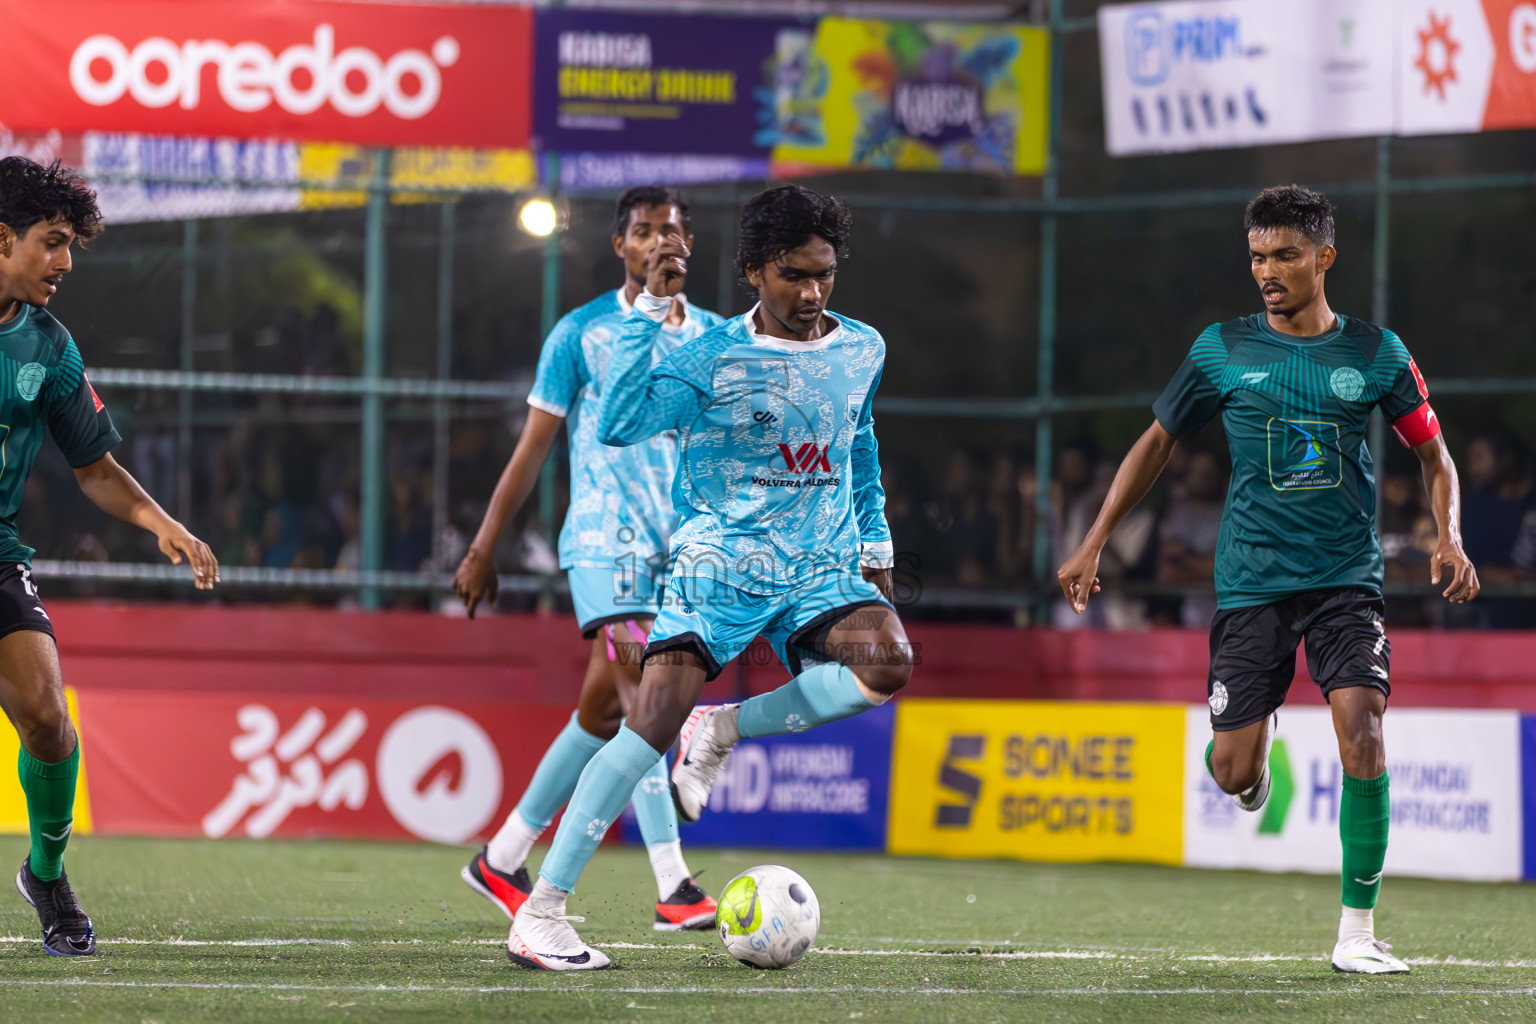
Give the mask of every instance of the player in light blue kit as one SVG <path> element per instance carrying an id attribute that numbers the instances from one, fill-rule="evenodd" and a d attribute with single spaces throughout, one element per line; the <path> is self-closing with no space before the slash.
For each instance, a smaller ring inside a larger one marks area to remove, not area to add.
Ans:
<path id="1" fill-rule="evenodd" d="M 480 599 L 496 600 L 496 574 L 491 555 L 497 538 L 531 491 L 562 421 L 569 429 L 571 501 L 559 540 L 560 565 L 567 571 L 575 611 L 583 636 L 594 641 L 576 712 L 544 756 L 527 789 L 501 829 L 460 873 L 464 881 L 512 917 L 532 887 L 524 864 L 534 842 L 570 796 L 587 761 L 617 732 L 639 678 L 638 658 L 621 655 L 625 649 L 638 653 L 658 609 L 669 541 L 677 516 L 667 492 L 677 466 L 677 437 L 661 434 L 631 448 L 612 448 L 599 442 L 597 416 L 612 347 L 645 280 L 648 257 L 668 235 L 690 237 L 687 205 L 673 189 L 645 187 L 628 190 L 619 200 L 612 234 L 614 251 L 626 264 L 626 283 L 562 318 L 544 344 L 529 399 L 529 417 L 470 548 L 453 581 L 472 618 Z M 653 926 L 658 930 L 713 927 L 716 902 L 695 885 L 682 855 L 664 763 L 632 790 L 636 815 L 659 886 Z M 723 322 L 718 315 L 691 305 L 675 291 L 648 339 L 646 366 Z"/>
<path id="2" fill-rule="evenodd" d="M 825 310 L 851 220 L 842 202 L 791 184 L 766 190 L 748 203 L 742 218 L 737 265 L 760 299 L 752 311 L 704 335 L 652 367 L 653 338 L 685 276 L 686 239 L 671 235 L 652 255 L 647 279 L 613 354 L 600 415 L 600 437 L 613 445 L 633 445 L 664 431 L 679 431 L 681 452 L 672 496 L 682 520 L 672 539 L 673 574 L 644 655 L 640 691 L 626 722 L 584 771 L 532 893 L 514 917 L 507 950 L 514 964 L 552 970 L 591 970 L 610 965 L 608 956 L 584 944 L 566 917 L 566 897 L 638 781 L 650 775 L 682 731 L 672 793 L 684 818 L 696 820 L 730 749 L 741 738 L 796 732 L 859 713 L 886 701 L 906 683 L 913 665 L 909 643 L 889 599 L 892 549 L 884 508 L 870 403 L 882 373 L 886 344 L 873 328 Z M 690 714 L 705 684 L 759 634 L 766 636 L 795 677 L 772 693 Z"/>

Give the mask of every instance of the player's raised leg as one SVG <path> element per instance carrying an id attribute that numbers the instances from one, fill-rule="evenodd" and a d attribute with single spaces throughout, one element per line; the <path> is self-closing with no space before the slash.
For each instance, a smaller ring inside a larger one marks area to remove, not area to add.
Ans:
<path id="1" fill-rule="evenodd" d="M 92 922 L 81 908 L 63 869 L 63 857 L 73 826 L 73 812 L 80 761 L 79 741 L 70 719 L 53 635 L 34 628 L 19 628 L 0 639 L 0 702 L 17 729 L 20 745 L 18 771 L 28 810 L 31 848 L 15 879 L 20 894 L 36 909 L 42 926 L 45 952 L 61 956 L 91 956 L 96 952 Z M 0 585 L 0 601 L 10 612 L 19 613 L 18 599 L 34 604 L 20 589 L 19 577 L 8 571 Z"/>
<path id="2" fill-rule="evenodd" d="M 691 714 L 680 736 L 678 759 L 672 775 L 674 797 L 682 817 L 696 822 L 733 746 L 741 739 L 798 732 L 858 714 L 887 702 L 909 680 L 913 662 L 911 647 L 897 612 L 880 598 L 880 590 L 861 580 L 870 593 L 852 601 L 824 636 L 804 637 L 815 646 L 815 655 L 828 660 L 803 671 L 777 689 L 736 704 L 701 709 Z M 785 642 L 792 647 L 797 641 L 792 634 Z"/>

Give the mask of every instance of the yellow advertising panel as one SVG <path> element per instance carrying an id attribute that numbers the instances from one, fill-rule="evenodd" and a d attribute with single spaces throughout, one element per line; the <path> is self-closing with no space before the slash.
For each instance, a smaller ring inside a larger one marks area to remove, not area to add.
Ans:
<path id="1" fill-rule="evenodd" d="M 959 23 L 888 21 L 822 17 L 805 53 L 795 53 L 790 39 L 780 43 L 781 76 L 793 84 L 781 86 L 775 99 L 779 139 L 771 158 L 779 167 L 851 167 L 871 169 L 985 171 L 1026 176 L 1044 171 L 1048 129 L 1049 32 L 1040 28 Z"/>
<path id="2" fill-rule="evenodd" d="M 538 178 L 532 154 L 526 150 L 484 150 L 430 147 L 400 147 L 391 151 L 390 184 L 397 187 L 416 188 L 517 191 L 535 184 Z M 299 177 L 306 182 L 366 186 L 372 171 L 372 151 L 360 146 L 335 143 L 306 143 L 299 146 Z M 366 191 L 303 190 L 300 209 L 348 208 L 364 205 L 367 197 Z M 441 197 L 408 192 L 394 194 L 391 199 L 396 202 L 441 202 Z"/>
<path id="3" fill-rule="evenodd" d="M 888 846 L 891 853 L 1061 861 L 1115 860 L 1175 864 L 1182 862 L 1184 710 L 1182 706 L 1005 701 L 915 699 L 898 702 Z"/>
<path id="4" fill-rule="evenodd" d="M 26 834 L 29 830 L 26 801 L 15 768 L 20 750 L 17 734 L 11 727 L 0 728 L 0 834 Z M 82 733 L 81 757 L 74 808 L 73 832 L 82 834 L 93 831 L 86 773 L 86 742 Z M 78 732 L 80 728 L 76 690 L 66 686 L 66 695 L 69 714 Z"/>

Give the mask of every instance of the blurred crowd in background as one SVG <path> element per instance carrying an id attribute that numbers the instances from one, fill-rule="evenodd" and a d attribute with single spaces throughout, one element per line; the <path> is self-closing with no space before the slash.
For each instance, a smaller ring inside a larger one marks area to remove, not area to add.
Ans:
<path id="1" fill-rule="evenodd" d="M 225 565 L 320 569 L 358 569 L 358 438 L 355 403 L 323 396 L 222 396 L 199 405 L 192 461 L 193 525 Z M 908 598 L 922 595 L 916 614 L 1003 617 L 1020 623 L 1041 622 L 1042 612 L 1030 589 L 1036 556 L 1038 480 L 1032 446 L 955 448 L 931 458 L 888 443 L 881 454 L 888 517 L 901 557 Z M 1200 445 L 1211 433 L 1179 447 L 1156 490 L 1116 531 L 1100 569 L 1106 593 L 1080 618 L 1056 600 L 1048 621 L 1059 628 L 1137 629 L 1158 626 L 1206 627 L 1216 606 L 1211 581 L 1229 468 L 1224 450 Z M 431 407 L 394 409 L 388 439 L 387 570 L 452 572 L 463 554 L 522 425 L 521 403 L 456 415 L 449 430 L 446 520 L 435 524 Z M 1536 582 L 1536 486 L 1532 450 L 1512 431 L 1496 426 L 1480 429 L 1454 451 L 1462 474 L 1464 542 L 1486 585 Z M 1536 599 L 1494 597 L 1456 608 L 1435 599 L 1427 577 L 1436 534 L 1423 486 L 1407 453 L 1397 453 L 1378 478 L 1391 622 L 1398 626 L 1536 628 Z M 80 495 L 69 469 L 50 444 L 30 480 L 19 523 L 22 537 L 45 559 L 154 561 L 154 539 L 105 517 Z M 1094 441 L 1068 438 L 1057 446 L 1047 500 L 1048 562 L 1053 568 L 1081 541 L 1099 509 L 1125 448 L 1104 450 Z M 174 396 L 117 405 L 103 389 L 127 440 L 117 454 L 154 495 L 178 494 Z M 310 373 L 347 373 L 349 357 L 336 333 L 335 315 L 324 307 L 308 318 L 293 312 L 238 361 L 242 370 L 297 366 Z M 564 514 L 568 482 L 562 448 L 555 456 L 555 513 L 547 524 L 533 498 L 501 539 L 496 558 L 501 571 L 551 575 L 558 567 L 550 539 Z M 451 605 L 450 599 L 396 595 L 395 603 Z M 90 592 L 100 584 L 58 581 L 65 592 Z M 526 606 L 540 596 L 506 594 L 504 605 Z M 515 379 L 529 368 L 508 365 L 494 371 Z M 347 594 L 317 594 L 307 599 L 348 602 Z"/>

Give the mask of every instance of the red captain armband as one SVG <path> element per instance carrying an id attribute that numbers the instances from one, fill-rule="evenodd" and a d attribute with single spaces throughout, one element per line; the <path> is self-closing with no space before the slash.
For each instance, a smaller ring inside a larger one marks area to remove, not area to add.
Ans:
<path id="1" fill-rule="evenodd" d="M 1431 440 L 1441 433 L 1440 422 L 1427 400 L 1409 413 L 1393 422 L 1392 427 L 1400 441 L 1407 447 L 1412 448 Z"/>

